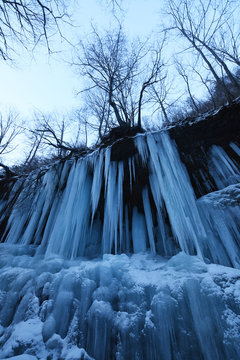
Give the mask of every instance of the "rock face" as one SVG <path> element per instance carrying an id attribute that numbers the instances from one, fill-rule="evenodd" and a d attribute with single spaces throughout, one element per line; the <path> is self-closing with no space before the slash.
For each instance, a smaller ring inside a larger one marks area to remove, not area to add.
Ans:
<path id="1" fill-rule="evenodd" d="M 183 124 L 155 133 L 144 133 L 118 140 L 79 159 L 71 159 L 56 164 L 43 175 L 34 172 L 27 178 L 3 184 L 0 205 L 1 242 L 0 247 L 0 359 L 21 355 L 39 359 L 128 359 L 173 360 L 197 359 L 202 360 L 229 359 L 238 360 L 240 339 L 240 253 L 239 120 L 239 103 L 191 124 Z"/>
<path id="2" fill-rule="evenodd" d="M 180 124 L 173 127 L 169 128 L 169 134 L 176 142 L 181 152 L 190 153 L 195 148 L 203 147 L 207 149 L 213 145 L 218 145 L 223 147 L 227 145 L 231 142 L 238 142 L 240 139 L 240 101 L 236 101 L 232 104 L 221 108 L 217 111 L 211 113 L 207 113 L 206 115 L 199 118 L 192 119 L 187 119 Z"/>
<path id="3" fill-rule="evenodd" d="M 179 150 L 180 156 L 187 169 L 194 189 L 197 197 L 199 197 L 211 191 L 217 190 L 218 188 L 213 178 L 209 172 L 207 165 L 209 161 L 209 152 L 213 145 L 221 147 L 232 161 L 240 167 L 239 153 L 235 151 L 236 148 L 231 144 L 236 144 L 240 147 L 240 101 L 236 100 L 232 105 L 226 106 L 215 112 L 207 114 L 205 116 L 198 119 L 187 119 L 179 125 L 172 127 L 168 129 L 170 137 L 175 140 Z"/>

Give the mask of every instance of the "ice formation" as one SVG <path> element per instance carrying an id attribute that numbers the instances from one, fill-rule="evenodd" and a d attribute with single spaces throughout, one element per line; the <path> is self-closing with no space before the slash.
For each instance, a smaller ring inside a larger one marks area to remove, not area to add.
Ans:
<path id="1" fill-rule="evenodd" d="M 0 203 L 0 220 L 2 235 L 0 249 L 0 359 L 95 359 L 140 360 L 227 359 L 238 360 L 240 353 L 240 202 L 239 167 L 220 146 L 213 146 L 209 151 L 209 172 L 219 190 L 197 199 L 185 167 L 180 160 L 176 145 L 165 132 L 136 136 L 132 141 L 135 147 L 135 154 L 118 161 L 112 161 L 112 147 L 93 152 L 84 158 L 57 163 L 42 176 L 34 173 L 9 185 Z M 239 156 L 238 144 L 230 143 L 231 148 Z"/>

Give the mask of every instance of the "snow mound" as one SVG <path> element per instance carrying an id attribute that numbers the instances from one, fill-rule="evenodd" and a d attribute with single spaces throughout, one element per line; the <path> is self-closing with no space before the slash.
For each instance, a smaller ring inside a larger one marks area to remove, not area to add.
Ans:
<path id="1" fill-rule="evenodd" d="M 0 319 L 1 323 L 0 334 L 0 359 L 12 358 L 21 360 L 40 359 L 92 360 L 111 359 L 115 353 L 117 359 L 145 359 L 156 360 L 160 358 L 169 359 L 237 359 L 240 352 L 240 270 L 213 264 L 207 265 L 199 256 L 191 256 L 181 252 L 168 260 L 150 253 L 128 255 L 104 255 L 102 259 L 96 259 L 91 261 L 82 259 L 66 260 L 59 258 L 45 259 L 40 256 L 31 257 L 31 253 L 11 256 L 11 247 L 2 245 L 0 259 L 1 268 L 0 277 Z M 12 253 L 16 252 L 13 244 Z"/>

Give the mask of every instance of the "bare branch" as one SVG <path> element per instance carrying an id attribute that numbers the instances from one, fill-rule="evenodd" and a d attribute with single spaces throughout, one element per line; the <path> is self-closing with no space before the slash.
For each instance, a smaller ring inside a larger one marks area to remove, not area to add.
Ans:
<path id="1" fill-rule="evenodd" d="M 57 31 L 62 37 L 60 27 L 60 22 L 66 21 L 67 16 L 63 0 L 34 0 L 30 1 L 24 0 L 1 0 L 0 5 L 0 55 L 3 60 L 11 60 L 11 53 L 14 52 L 14 42 L 26 47 L 31 43 L 35 46 L 42 39 L 44 39 L 49 52 L 52 51 L 49 42 L 50 37 Z"/>

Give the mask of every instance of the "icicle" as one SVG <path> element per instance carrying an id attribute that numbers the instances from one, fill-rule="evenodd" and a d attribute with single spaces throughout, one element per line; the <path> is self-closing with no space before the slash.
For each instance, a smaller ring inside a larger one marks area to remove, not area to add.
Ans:
<path id="1" fill-rule="evenodd" d="M 202 238 L 206 236 L 198 211 L 194 194 L 186 171 L 180 160 L 177 150 L 171 142 L 167 134 L 161 133 L 154 136 L 148 133 L 147 140 L 151 157 L 151 161 L 150 165 L 154 173 L 154 178 L 152 178 L 151 185 L 155 182 L 154 186 L 155 188 L 159 187 L 159 191 L 163 197 L 171 224 L 173 232 L 179 242 L 181 249 L 187 253 L 194 253 L 194 247 L 200 257 L 202 255 L 199 243 Z M 153 189 L 153 194 L 156 193 L 156 189 Z"/>
<path id="2" fill-rule="evenodd" d="M 139 154 L 141 157 L 143 165 L 146 165 L 148 161 L 149 154 L 148 147 L 147 147 L 145 135 L 139 135 L 134 138 L 135 145 L 137 149 Z"/>
<path id="3" fill-rule="evenodd" d="M 136 178 L 135 171 L 135 158 L 133 157 L 131 158 L 132 164 L 132 175 L 134 182 Z"/>
<path id="4" fill-rule="evenodd" d="M 153 228 L 152 214 L 149 199 L 148 192 L 147 188 L 144 188 L 143 191 L 142 195 L 144 208 L 146 224 L 147 226 L 148 235 L 150 246 L 151 251 L 154 255 L 156 252 L 154 238 Z"/>
<path id="5" fill-rule="evenodd" d="M 102 184 L 103 163 L 103 154 L 101 151 L 99 155 L 94 157 L 94 170 L 92 186 L 91 193 L 92 213 L 92 222 L 98 205 Z"/>
<path id="6" fill-rule="evenodd" d="M 59 178 L 56 175 L 56 169 L 53 168 L 46 173 L 43 177 L 37 180 L 35 175 L 33 175 L 27 179 L 21 192 L 17 198 L 8 222 L 7 233 L 8 231 L 6 241 L 10 243 L 20 243 L 24 244 L 35 243 L 39 244 L 40 240 L 36 235 L 46 222 L 49 211 L 54 201 L 54 197 L 56 196 L 56 190 Z M 22 188 L 21 181 L 17 190 Z"/>
<path id="7" fill-rule="evenodd" d="M 105 197 L 104 220 L 103 228 L 102 245 L 102 249 L 103 253 L 110 253 L 112 249 L 112 245 L 114 242 L 114 252 L 117 253 L 120 245 L 121 249 L 122 243 L 123 211 L 123 186 L 124 168 L 122 163 L 111 162 L 109 166 L 107 182 L 107 187 Z"/>
<path id="8" fill-rule="evenodd" d="M 164 218 L 165 216 L 165 212 L 163 208 L 163 201 L 161 193 L 161 190 L 159 186 L 159 182 L 155 180 L 157 179 L 156 178 L 155 174 L 150 174 L 149 177 L 150 186 L 153 196 L 153 197 L 156 207 L 157 212 L 158 228 L 159 231 L 157 235 L 158 251 L 161 249 L 160 253 L 164 255 L 165 256 L 169 256 L 169 255 L 174 253 L 174 251 L 172 251 L 170 239 L 167 236 L 167 231 Z"/>
<path id="9" fill-rule="evenodd" d="M 59 180 L 59 184 L 58 184 L 60 189 L 61 189 L 63 185 L 67 182 L 67 180 L 69 173 L 70 170 L 73 165 L 73 161 L 65 161 L 64 164 L 63 168 L 61 172 Z"/>
<path id="10" fill-rule="evenodd" d="M 211 174 L 219 190 L 227 186 L 235 183 L 240 182 L 240 177 L 238 168 L 236 166 L 226 153 L 221 147 L 215 145 L 211 147 L 210 155 L 211 154 L 210 162 L 209 167 L 210 174 Z"/>
<path id="11" fill-rule="evenodd" d="M 111 156 L 111 147 L 107 147 L 105 151 L 105 156 L 104 173 L 105 187 L 105 191 L 106 193 L 107 182 L 109 169 Z"/>
<path id="12" fill-rule="evenodd" d="M 118 215 L 119 219 L 118 223 L 119 231 L 119 243 L 120 251 L 122 248 L 122 239 L 123 233 L 122 235 L 123 229 L 123 185 L 124 171 L 124 167 L 123 162 L 119 162 L 118 165 L 118 186 L 117 184 L 118 190 L 118 198 L 117 203 L 118 201 Z M 116 254 L 118 250 L 116 244 L 115 245 L 115 252 Z"/>
<path id="13" fill-rule="evenodd" d="M 143 215 L 139 213 L 136 207 L 135 206 L 133 210 L 132 223 L 132 231 L 133 249 L 134 253 L 142 252 L 146 251 L 147 236 L 146 231 L 145 220 Z"/>
<path id="14" fill-rule="evenodd" d="M 116 164 L 117 163 L 113 162 L 109 164 L 108 176 L 105 180 L 107 187 L 105 195 L 104 221 L 103 225 L 102 244 L 102 253 L 111 253 L 112 247 L 113 242 L 116 241 L 117 236 L 118 224 L 118 214 L 117 191 L 117 186 L 116 182 L 117 170 Z"/>
<path id="15" fill-rule="evenodd" d="M 130 251 L 130 238 L 129 221 L 128 206 L 126 203 L 125 208 L 125 240 L 126 238 L 125 243 L 125 248 L 127 253 L 131 252 Z"/>
<path id="16" fill-rule="evenodd" d="M 239 147 L 234 143 L 232 142 L 229 144 L 231 148 L 235 151 L 238 156 L 240 157 L 240 151 Z"/>
<path id="17" fill-rule="evenodd" d="M 203 243 L 205 256 L 216 263 L 219 263 L 228 266 L 240 267 L 240 249 L 239 228 L 238 224 L 240 224 L 240 210 L 238 200 L 240 197 L 240 188 L 239 184 L 236 184 L 219 191 L 211 193 L 198 200 L 198 204 L 207 234 L 205 241 Z"/>
<path id="18" fill-rule="evenodd" d="M 70 175 L 71 176 L 64 193 L 54 226 L 51 232 L 46 254 L 47 256 L 51 256 L 53 254 L 58 254 L 73 258 L 77 256 L 83 256 L 84 254 L 88 229 L 88 225 L 90 213 L 90 200 L 91 182 L 84 160 L 80 160 Z"/>
<path id="19" fill-rule="evenodd" d="M 132 193 L 132 185 L 133 181 L 132 176 L 132 161 L 130 157 L 128 160 L 129 175 L 129 182 L 130 190 Z"/>

